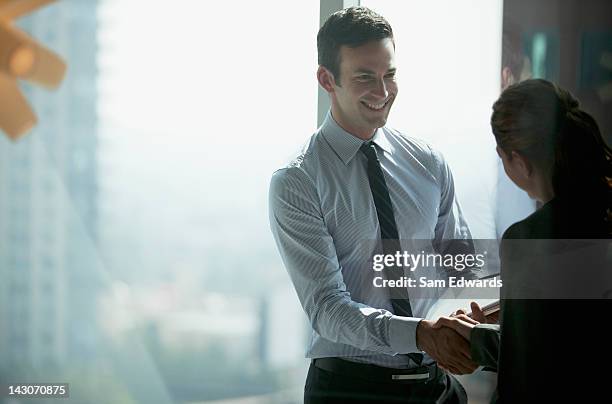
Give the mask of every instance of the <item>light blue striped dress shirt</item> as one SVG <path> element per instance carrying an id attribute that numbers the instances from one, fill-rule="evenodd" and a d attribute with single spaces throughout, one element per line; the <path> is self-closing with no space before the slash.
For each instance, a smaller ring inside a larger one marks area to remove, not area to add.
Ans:
<path id="1" fill-rule="evenodd" d="M 438 294 L 410 298 L 414 318 L 394 315 L 388 291 L 363 287 L 363 272 L 373 252 L 364 247 L 364 241 L 380 239 L 378 220 L 368 181 L 366 156 L 358 150 L 364 141 L 341 129 L 329 112 L 324 123 L 309 140 L 296 158 L 273 174 L 269 194 L 269 215 L 272 232 L 284 263 L 313 329 L 306 356 L 310 358 L 335 357 L 392 368 L 408 368 L 416 366 L 404 353 L 420 352 L 416 346 L 416 330 L 418 323 L 436 301 Z M 456 199 L 451 171 L 441 155 L 422 141 L 406 136 L 392 129 L 384 127 L 377 130 L 371 140 L 375 143 L 394 209 L 400 239 L 449 240 L 471 238 L 470 233 Z M 426 355 L 424 363 L 433 361 Z"/>

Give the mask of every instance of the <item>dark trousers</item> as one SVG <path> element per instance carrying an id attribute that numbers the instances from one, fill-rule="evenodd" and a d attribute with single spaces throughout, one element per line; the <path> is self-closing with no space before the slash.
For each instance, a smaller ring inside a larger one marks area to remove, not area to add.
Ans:
<path id="1" fill-rule="evenodd" d="M 309 369 L 305 387 L 304 404 L 377 403 L 429 403 L 462 404 L 467 403 L 467 397 L 464 389 L 456 379 L 448 374 L 444 374 L 439 378 L 426 383 L 408 383 L 371 381 L 361 378 L 352 377 L 320 369 L 311 364 Z"/>

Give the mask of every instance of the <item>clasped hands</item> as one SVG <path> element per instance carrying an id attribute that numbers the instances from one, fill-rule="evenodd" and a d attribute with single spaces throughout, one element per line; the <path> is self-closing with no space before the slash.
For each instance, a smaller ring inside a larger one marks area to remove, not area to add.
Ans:
<path id="1" fill-rule="evenodd" d="M 478 365 L 471 360 L 470 339 L 472 328 L 477 324 L 497 321 L 494 319 L 487 319 L 477 303 L 471 302 L 472 316 L 468 316 L 464 310 L 458 310 L 447 317 L 441 317 L 436 321 L 422 319 L 417 329 L 417 346 L 435 359 L 440 367 L 454 374 L 468 374 L 474 372 Z"/>

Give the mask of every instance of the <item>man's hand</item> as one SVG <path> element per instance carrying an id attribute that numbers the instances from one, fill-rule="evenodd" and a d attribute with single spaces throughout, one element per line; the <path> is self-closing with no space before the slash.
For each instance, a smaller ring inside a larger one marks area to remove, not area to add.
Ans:
<path id="1" fill-rule="evenodd" d="M 471 360 L 470 349 L 468 341 L 452 329 L 447 327 L 434 327 L 435 322 L 427 320 L 421 320 L 417 328 L 416 342 L 419 349 L 424 351 L 437 361 L 439 366 L 449 371 L 454 374 L 468 374 L 473 372 L 479 366 Z"/>
<path id="2" fill-rule="evenodd" d="M 472 329 L 478 322 L 464 314 L 452 317 L 440 317 L 433 326 L 434 329 L 438 329 L 444 327 L 450 328 L 452 329 L 468 341 L 470 340 L 471 334 Z"/>

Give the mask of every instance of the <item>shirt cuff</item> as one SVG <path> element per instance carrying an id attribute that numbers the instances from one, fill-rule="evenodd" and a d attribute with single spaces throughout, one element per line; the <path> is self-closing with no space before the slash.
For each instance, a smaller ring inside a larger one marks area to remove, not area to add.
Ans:
<path id="1" fill-rule="evenodd" d="M 406 317 L 393 315 L 390 320 L 389 331 L 389 342 L 392 350 L 400 354 L 415 352 L 422 352 L 417 348 L 416 341 L 416 332 L 419 322 L 423 319 L 412 317 Z"/>

